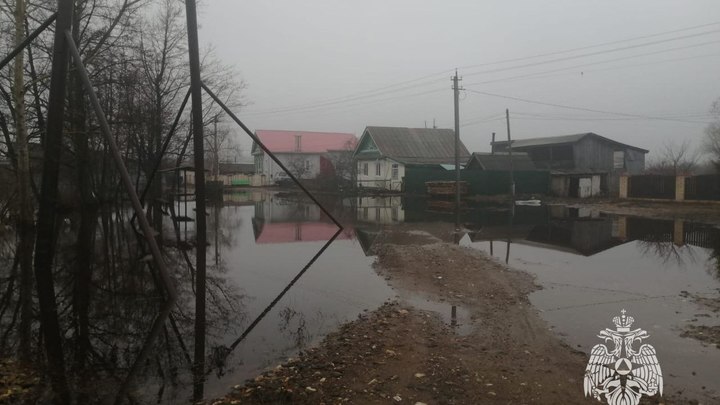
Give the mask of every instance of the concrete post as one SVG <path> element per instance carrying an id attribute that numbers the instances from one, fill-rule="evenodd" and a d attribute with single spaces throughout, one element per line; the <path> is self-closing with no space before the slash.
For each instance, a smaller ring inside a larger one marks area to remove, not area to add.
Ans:
<path id="1" fill-rule="evenodd" d="M 619 178 L 619 197 L 620 199 L 624 199 L 628 198 L 628 193 L 629 177 L 626 175 L 621 175 Z"/>
<path id="2" fill-rule="evenodd" d="M 685 176 L 683 175 L 677 175 L 675 179 L 675 201 L 684 201 L 685 197 Z"/>

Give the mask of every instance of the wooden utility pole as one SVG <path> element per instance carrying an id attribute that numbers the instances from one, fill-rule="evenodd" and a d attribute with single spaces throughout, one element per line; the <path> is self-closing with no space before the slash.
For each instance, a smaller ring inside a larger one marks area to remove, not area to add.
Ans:
<path id="1" fill-rule="evenodd" d="M 214 166 L 213 170 L 214 174 L 214 179 L 216 182 L 219 178 L 219 158 L 218 139 L 217 124 L 218 118 L 216 115 L 214 118 Z"/>
<path id="2" fill-rule="evenodd" d="M 456 217 L 459 213 L 460 205 L 460 176 L 459 153 L 459 149 L 460 140 L 459 135 L 460 131 L 459 118 L 459 87 L 458 83 L 459 81 L 457 69 L 452 79 L 453 80 L 454 102 L 454 125 L 455 139 L 454 143 L 455 157 L 455 205 Z M 459 224 L 456 223 L 456 228 L 459 228 Z M 456 229 L 457 232 L 459 229 Z"/>
<path id="3" fill-rule="evenodd" d="M 512 197 L 516 196 L 515 195 L 515 191 L 514 172 L 512 156 L 512 145 L 510 128 L 509 113 L 509 109 L 506 109 L 507 136 L 508 138 L 508 151 L 510 166 L 510 192 Z"/>

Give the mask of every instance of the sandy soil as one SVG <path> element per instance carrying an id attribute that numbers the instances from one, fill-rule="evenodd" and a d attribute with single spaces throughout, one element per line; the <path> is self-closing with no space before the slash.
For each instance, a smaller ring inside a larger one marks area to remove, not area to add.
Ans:
<path id="1" fill-rule="evenodd" d="M 438 224 L 429 234 L 398 227 L 386 232 L 378 250 L 376 269 L 401 296 L 413 295 L 463 308 L 470 314 L 472 325 L 469 335 L 461 335 L 434 312 L 424 312 L 403 301 L 390 303 L 345 325 L 327 337 L 317 348 L 301 353 L 299 357 L 233 389 L 226 397 L 210 402 L 214 404 L 235 403 L 282 404 L 290 403 L 311 404 L 586 404 L 598 402 L 583 396 L 582 380 L 588 356 L 567 346 L 552 332 L 529 303 L 527 295 L 538 287 L 529 274 L 509 269 L 479 252 L 442 241 L 452 238 L 451 229 Z M 642 403 L 695 403 L 667 397 L 647 400 Z M 399 244 L 410 238 L 413 244 Z"/>

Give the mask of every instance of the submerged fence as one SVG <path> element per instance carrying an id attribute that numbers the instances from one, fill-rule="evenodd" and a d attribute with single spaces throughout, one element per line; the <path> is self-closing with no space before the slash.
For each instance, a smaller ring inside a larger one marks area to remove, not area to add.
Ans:
<path id="1" fill-rule="evenodd" d="M 620 178 L 620 198 L 632 198 L 659 199 L 679 201 L 720 201 L 720 174 L 711 174 L 709 175 L 685 176 L 661 175 L 639 175 Z"/>
<path id="2" fill-rule="evenodd" d="M 510 171 L 503 171 L 460 170 L 460 180 L 468 183 L 468 195 L 493 195 L 510 193 Z M 433 181 L 455 181 L 455 172 L 451 170 L 438 169 L 430 167 L 406 167 L 404 182 L 405 192 L 409 194 L 426 194 L 426 182 Z M 549 192 L 550 184 L 550 174 L 546 171 L 517 171 L 513 173 L 516 194 L 545 194 Z"/>

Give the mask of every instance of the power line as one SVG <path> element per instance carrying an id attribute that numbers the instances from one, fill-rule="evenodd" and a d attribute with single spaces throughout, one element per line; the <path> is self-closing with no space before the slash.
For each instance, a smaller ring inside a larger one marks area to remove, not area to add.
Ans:
<path id="1" fill-rule="evenodd" d="M 697 47 L 720 43 L 720 41 L 710 41 L 706 42 L 682 47 L 678 47 L 657 51 L 617 58 L 601 61 L 544 71 L 490 80 L 479 82 L 468 83 L 468 85 L 482 84 L 486 84 L 528 78 L 544 77 L 551 76 L 546 74 L 573 70 L 579 68 L 620 61 L 630 59 L 659 54 L 679 50 L 683 50 Z M 591 70 L 587 72 L 618 69 L 622 68 L 664 63 L 710 56 L 716 56 L 720 54 L 710 54 L 684 58 L 680 58 L 629 66 L 604 69 Z"/>
<path id="2" fill-rule="evenodd" d="M 426 83 L 421 83 L 402 87 L 395 89 L 386 89 L 383 91 L 374 91 L 374 94 L 350 96 L 346 96 L 342 98 L 339 98 L 334 101 L 329 100 L 324 102 L 296 106 L 264 111 L 248 112 L 244 115 L 270 115 L 280 113 L 295 112 L 299 112 L 310 109 L 320 108 L 337 104 L 341 104 L 345 103 L 384 95 L 412 89 L 430 84 L 430 82 Z"/>
<path id="3" fill-rule="evenodd" d="M 655 45 L 663 43 L 681 40 L 720 32 L 720 30 L 713 30 L 704 32 L 666 39 L 662 40 L 654 41 L 605 50 L 553 59 L 531 63 L 520 65 L 510 66 L 501 68 L 497 68 L 474 72 L 464 73 L 465 76 L 471 76 L 490 73 L 500 72 L 513 69 L 518 69 L 548 64 L 558 62 L 599 55 L 607 53 L 618 52 L 642 47 Z"/>
<path id="4" fill-rule="evenodd" d="M 629 117 L 641 118 L 653 120 L 673 121 L 691 123 L 696 123 L 709 124 L 708 122 L 677 119 L 645 115 L 626 113 L 615 112 L 572 106 L 526 99 L 516 97 L 484 92 L 471 89 L 465 89 L 469 92 L 488 96 L 501 98 L 524 102 L 534 104 L 549 106 L 560 108 L 583 111 L 605 114 Z"/>
<path id="5" fill-rule="evenodd" d="M 349 95 L 273 109 L 256 111 L 248 111 L 244 115 L 271 115 L 298 112 L 361 100 L 404 91 L 427 85 L 440 80 L 439 76 L 453 71 L 450 69 L 374 89 L 357 92 Z M 605 53 L 614 52 L 667 42 L 674 41 L 720 32 L 720 30 L 708 31 L 623 47 L 584 54 L 520 65 L 469 73 L 468 75 L 473 75 L 503 71 L 553 63 L 561 61 L 593 56 Z M 472 67 L 493 65 L 567 53 L 594 48 L 655 37 L 707 27 L 720 25 L 719 21 L 680 29 L 599 44 L 526 57 L 510 59 L 467 66 Z M 689 45 L 688 48 L 702 45 Z"/>
<path id="6" fill-rule="evenodd" d="M 311 113 L 319 111 L 326 112 L 330 110 L 341 110 L 365 105 L 376 104 L 380 104 L 386 102 L 409 97 L 415 97 L 439 92 L 448 90 L 446 87 L 444 87 L 408 94 L 398 95 L 374 100 L 370 100 L 344 105 L 346 104 L 338 103 L 333 105 L 308 107 L 301 109 L 286 112 L 285 114 L 307 113 Z M 251 115 L 250 113 L 245 115 Z"/>
<path id="7" fill-rule="evenodd" d="M 679 29 L 641 36 L 618 40 L 592 45 L 551 52 L 525 57 L 521 57 L 492 62 L 491 62 L 462 66 L 457 69 L 468 69 L 476 67 L 520 61 L 555 55 L 583 50 L 596 48 L 611 45 L 656 37 L 681 32 L 690 31 L 696 29 L 720 25 L 720 22 L 713 22 L 711 23 L 703 24 Z"/>

